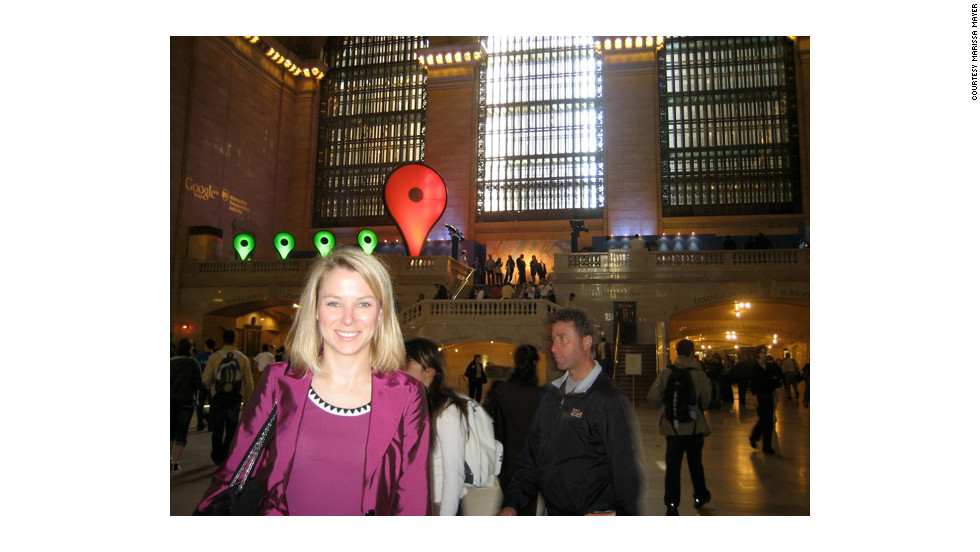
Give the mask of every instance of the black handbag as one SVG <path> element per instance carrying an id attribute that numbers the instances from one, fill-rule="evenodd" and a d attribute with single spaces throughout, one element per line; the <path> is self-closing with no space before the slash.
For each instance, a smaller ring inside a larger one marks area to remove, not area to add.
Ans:
<path id="1" fill-rule="evenodd" d="M 261 488 L 259 484 L 254 477 L 255 468 L 268 440 L 272 435 L 277 417 L 277 403 L 273 409 L 264 425 L 255 438 L 247 453 L 240 463 L 226 489 L 219 493 L 201 513 L 202 515 L 219 516 L 244 516 L 257 515 L 261 502 L 265 495 L 265 490 Z"/>

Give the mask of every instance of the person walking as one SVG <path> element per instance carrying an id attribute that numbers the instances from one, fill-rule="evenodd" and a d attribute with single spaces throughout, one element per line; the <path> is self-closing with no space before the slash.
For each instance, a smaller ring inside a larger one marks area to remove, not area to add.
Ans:
<path id="1" fill-rule="evenodd" d="M 757 448 L 757 443 L 761 437 L 764 453 L 769 454 L 775 453 L 772 444 L 772 435 L 774 426 L 775 406 L 775 394 L 781 386 L 782 382 L 778 372 L 767 366 L 766 359 L 768 347 L 764 345 L 760 345 L 754 349 L 756 353 L 755 362 L 751 369 L 749 387 L 756 396 L 758 403 L 757 413 L 758 419 L 749 436 L 749 440 L 751 448 Z"/>
<path id="2" fill-rule="evenodd" d="M 205 341 L 206 350 L 199 353 L 196 357 L 196 359 L 200 366 L 201 380 L 201 386 L 198 392 L 196 407 L 197 420 L 196 431 L 211 430 L 210 418 L 205 412 L 205 405 L 209 405 L 211 396 L 210 390 L 203 382 L 203 376 L 208 360 L 216 348 L 216 343 L 213 339 L 209 338 Z"/>
<path id="3" fill-rule="evenodd" d="M 783 379 L 784 393 L 787 399 L 791 399 L 791 390 L 793 399 L 799 399 L 798 383 L 803 379 L 800 371 L 798 365 L 789 352 L 786 352 L 780 366 L 783 372 Z"/>
<path id="4" fill-rule="evenodd" d="M 464 376 L 468 381 L 468 396 L 478 402 L 481 402 L 483 386 L 488 380 L 484 367 L 481 361 L 483 355 L 479 354 L 475 354 L 472 361 L 468 365 L 464 372 Z"/>
<path id="5" fill-rule="evenodd" d="M 211 409 L 212 444 L 211 459 L 217 465 L 222 464 L 226 458 L 238 423 L 243 401 L 249 397 L 253 389 L 253 381 L 249 358 L 233 346 L 236 338 L 235 330 L 227 329 L 222 334 L 223 347 L 214 353 L 208 360 L 203 377 L 203 382 L 211 391 Z"/>
<path id="6" fill-rule="evenodd" d="M 666 440 L 666 465 L 664 503 L 667 507 L 666 516 L 679 516 L 681 463 L 685 454 L 694 491 L 694 507 L 700 509 L 711 500 L 711 494 L 706 485 L 702 456 L 705 437 L 711 433 L 703 411 L 711 399 L 711 388 L 699 362 L 693 356 L 695 343 L 683 338 L 676 345 L 677 357 L 674 364 L 658 374 L 650 394 L 650 399 L 654 407 L 662 409 L 658 428 Z"/>
<path id="7" fill-rule="evenodd" d="M 195 403 L 201 384 L 200 364 L 191 356 L 191 341 L 186 338 L 181 338 L 178 342 L 176 348 L 176 356 L 170 359 L 170 404 L 171 408 L 170 425 L 170 471 L 173 473 L 181 470 L 180 458 L 187 443 L 188 431 L 195 408 Z"/>
<path id="8" fill-rule="evenodd" d="M 537 368 L 539 353 L 534 345 L 522 344 L 514 350 L 514 368 L 508 379 L 495 381 L 488 392 L 484 406 L 494 422 L 494 438 L 503 444 L 503 458 L 499 479 L 501 488 L 507 488 L 516 469 L 519 457 L 523 449 L 530 423 L 543 393 L 544 389 L 538 385 Z M 532 500 L 517 511 L 518 516 L 536 515 L 537 501 Z"/>
<path id="9" fill-rule="evenodd" d="M 549 317 L 552 354 L 558 368 L 565 374 L 547 386 L 533 417 L 518 464 L 505 491 L 503 506 L 498 515 L 516 515 L 541 493 L 547 515 L 637 515 L 641 488 L 640 465 L 634 440 L 635 418 L 624 396 L 593 358 L 595 324 L 584 310 L 565 308 L 553 312 Z"/>
<path id="10" fill-rule="evenodd" d="M 454 516 L 459 514 L 461 501 L 466 494 L 465 477 L 465 445 L 469 420 L 466 398 L 453 391 L 445 382 L 446 377 L 445 360 L 437 344 L 425 338 L 415 338 L 405 342 L 407 361 L 403 370 L 420 381 L 426 387 L 430 417 L 430 506 L 433 515 Z"/>

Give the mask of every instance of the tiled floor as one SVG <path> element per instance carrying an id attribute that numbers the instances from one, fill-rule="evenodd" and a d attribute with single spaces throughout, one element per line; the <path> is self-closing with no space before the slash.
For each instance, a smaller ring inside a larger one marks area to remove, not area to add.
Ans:
<path id="1" fill-rule="evenodd" d="M 755 412 L 739 408 L 738 404 L 724 403 L 722 410 L 712 410 L 707 413 L 712 433 L 706 440 L 703 458 L 708 486 L 712 493 L 712 501 L 699 512 L 693 507 L 690 481 L 685 464 L 682 470 L 682 500 L 680 515 L 731 516 L 810 515 L 810 442 L 809 409 L 802 406 L 799 401 L 780 399 L 777 408 L 777 420 L 774 444 L 777 454 L 768 456 L 750 446 L 747 437 L 756 420 Z M 171 476 L 171 515 L 187 515 L 192 512 L 207 486 L 214 468 L 209 458 L 210 433 L 194 431 L 196 419 L 192 422 L 188 445 L 182 457 L 183 470 Z M 643 515 L 663 515 L 664 463 L 664 439 L 657 430 L 657 413 L 647 404 L 641 400 L 635 407 L 642 437 L 647 478 L 643 500 Z"/>

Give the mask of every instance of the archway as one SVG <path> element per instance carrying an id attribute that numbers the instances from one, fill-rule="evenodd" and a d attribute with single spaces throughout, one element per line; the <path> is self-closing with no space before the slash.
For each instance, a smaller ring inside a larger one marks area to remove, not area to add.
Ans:
<path id="1" fill-rule="evenodd" d="M 202 339 L 213 338 L 220 347 L 222 331 L 233 328 L 236 332 L 236 347 L 251 358 L 259 353 L 264 343 L 276 347 L 282 346 L 293 320 L 296 307 L 293 303 L 283 300 L 260 300 L 239 303 L 218 308 L 203 315 Z"/>
<path id="2" fill-rule="evenodd" d="M 735 354 L 739 348 L 747 346 L 768 345 L 773 358 L 782 358 L 787 351 L 801 366 L 809 361 L 810 321 L 809 301 L 792 301 L 745 297 L 734 301 L 728 301 L 702 306 L 675 313 L 669 319 L 668 335 L 672 359 L 676 342 L 683 338 L 689 339 L 695 343 L 696 351 L 703 354 Z"/>

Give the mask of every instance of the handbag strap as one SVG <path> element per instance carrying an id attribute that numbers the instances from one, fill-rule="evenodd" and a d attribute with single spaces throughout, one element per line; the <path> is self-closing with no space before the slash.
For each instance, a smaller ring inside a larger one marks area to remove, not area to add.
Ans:
<path id="1" fill-rule="evenodd" d="M 278 400 L 275 400 L 272 410 L 262 428 L 256 436 L 251 445 L 248 452 L 240 463 L 228 485 L 230 487 L 234 487 L 237 483 L 239 494 L 243 489 L 245 484 L 252 475 L 253 469 L 266 445 L 269 437 L 274 429 L 278 411 Z M 289 360 L 283 374 L 288 374 L 292 367 Z"/>
<path id="2" fill-rule="evenodd" d="M 229 483 L 229 487 L 233 487 L 237 484 L 240 492 L 247 481 L 251 476 L 258 459 L 264 449 L 270 435 L 275 425 L 278 409 L 278 402 L 276 402 L 269 416 L 261 429 L 253 441 L 246 456 L 241 461 L 233 477 Z"/>

